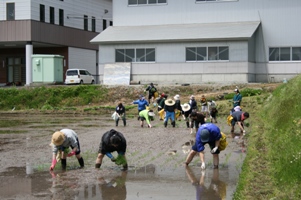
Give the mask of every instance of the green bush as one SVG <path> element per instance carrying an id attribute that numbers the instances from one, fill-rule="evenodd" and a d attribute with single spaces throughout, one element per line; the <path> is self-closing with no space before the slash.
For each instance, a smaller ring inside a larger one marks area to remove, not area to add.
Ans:
<path id="1" fill-rule="evenodd" d="M 247 97 L 260 95 L 262 94 L 262 90 L 260 89 L 244 88 L 246 89 L 240 90 L 240 92 L 242 96 L 243 97 Z M 228 93 L 230 94 L 226 94 L 224 97 L 225 99 L 230 100 L 230 99 L 232 100 L 235 94 L 236 93 Z"/>

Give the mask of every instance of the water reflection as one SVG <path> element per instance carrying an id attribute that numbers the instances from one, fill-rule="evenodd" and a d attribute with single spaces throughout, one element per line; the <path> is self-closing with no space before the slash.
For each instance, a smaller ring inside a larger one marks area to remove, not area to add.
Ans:
<path id="1" fill-rule="evenodd" d="M 64 172 L 60 173 L 55 173 L 51 171 L 50 172 L 50 173 L 52 177 L 52 184 L 49 190 L 52 194 L 52 199 L 76 199 L 77 195 L 78 197 L 78 191 L 75 189 L 79 188 L 78 181 L 79 178 L 77 177 L 72 177 L 71 176 Z"/>
<path id="2" fill-rule="evenodd" d="M 196 192 L 196 200 L 221 200 L 226 198 L 226 191 L 227 187 L 226 183 L 220 180 L 219 177 L 219 170 L 217 169 L 213 169 L 213 172 L 211 180 L 209 186 L 206 187 L 205 182 L 205 171 L 203 170 L 199 179 L 196 177 L 192 169 L 188 166 L 186 168 L 186 173 L 188 178 L 192 184 L 195 188 Z"/>
<path id="3" fill-rule="evenodd" d="M 125 200 L 127 195 L 126 184 L 127 172 L 122 170 L 121 174 L 116 174 L 115 176 L 109 175 L 104 176 L 96 177 L 87 180 L 86 182 L 80 178 L 80 176 L 75 177 L 65 172 L 61 173 L 50 172 L 52 177 L 52 185 L 50 189 L 49 189 L 52 193 L 52 199 L 92 199 L 115 200 Z"/>
<path id="4" fill-rule="evenodd" d="M 105 178 L 103 177 L 98 178 L 99 182 L 99 190 L 101 191 L 101 195 L 103 200 L 125 200 L 127 195 L 126 184 L 125 185 L 126 181 L 127 173 L 128 172 L 124 171 L 120 174 L 122 175 L 119 175 L 110 180 L 105 180 Z"/>

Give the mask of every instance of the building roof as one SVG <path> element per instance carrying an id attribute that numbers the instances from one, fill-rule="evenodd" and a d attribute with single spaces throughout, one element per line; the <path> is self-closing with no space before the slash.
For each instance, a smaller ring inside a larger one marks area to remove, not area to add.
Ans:
<path id="1" fill-rule="evenodd" d="M 253 22 L 215 23 L 191 24 L 184 24 L 162 25 L 140 26 L 111 26 L 102 32 L 90 41 L 91 43 L 96 44 L 103 44 L 126 43 L 164 42 L 187 41 L 197 41 L 236 40 L 247 39 L 251 37 L 258 27 L 260 23 L 258 20 Z"/>

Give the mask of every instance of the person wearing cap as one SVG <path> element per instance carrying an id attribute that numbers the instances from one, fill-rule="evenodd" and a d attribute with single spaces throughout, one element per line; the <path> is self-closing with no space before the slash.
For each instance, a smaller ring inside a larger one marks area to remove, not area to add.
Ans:
<path id="1" fill-rule="evenodd" d="M 121 118 L 123 122 L 124 126 L 126 126 L 126 121 L 125 108 L 122 103 L 123 102 L 119 102 L 115 110 L 115 111 L 118 115 L 118 119 L 117 117 L 115 121 L 116 125 L 117 127 L 118 125 L 119 119 Z"/>
<path id="2" fill-rule="evenodd" d="M 149 107 L 149 105 L 148 101 L 146 101 L 143 95 L 139 95 L 139 99 L 132 102 L 132 104 L 137 104 L 138 106 L 138 120 L 140 120 L 139 113 L 144 110 L 145 110 L 148 105 Z"/>
<path id="3" fill-rule="evenodd" d="M 149 104 L 150 102 L 151 100 L 153 104 L 154 103 L 155 95 L 155 94 L 157 91 L 157 89 L 155 88 L 153 83 L 149 83 L 151 84 L 144 90 L 144 92 L 148 91 L 149 92 L 148 99 Z"/>
<path id="4" fill-rule="evenodd" d="M 237 88 L 234 90 L 235 94 L 233 97 L 233 108 L 237 106 L 240 106 L 242 100 L 242 96 Z"/>
<path id="5" fill-rule="evenodd" d="M 118 165 L 123 165 L 123 169 L 127 171 L 128 167 L 127 162 L 125 154 L 126 153 L 127 143 L 125 138 L 122 133 L 119 132 L 113 129 L 111 129 L 111 130 L 104 133 L 101 139 L 100 145 L 99 146 L 98 155 L 95 162 L 96 162 L 95 167 L 96 168 L 100 168 L 102 163 L 102 161 L 105 155 Z M 115 158 L 112 154 L 112 152 L 114 152 L 117 151 L 119 157 Z"/>
<path id="6" fill-rule="evenodd" d="M 214 124 L 210 123 L 206 123 L 206 124 L 201 125 L 197 132 L 196 136 L 195 143 L 192 147 L 192 149 L 188 155 L 185 162 L 186 166 L 190 165 L 189 164 L 193 159 L 196 154 L 199 153 L 200 159 L 202 164 L 201 165 L 201 169 L 203 170 L 206 168 L 204 155 L 205 145 L 205 144 L 209 144 L 211 151 L 212 156 L 213 154 L 213 161 L 214 169 L 217 169 L 219 164 L 219 154 L 220 152 L 218 148 L 220 143 L 220 140 L 222 136 L 219 127 Z"/>
<path id="7" fill-rule="evenodd" d="M 179 121 L 181 120 L 180 115 L 181 117 L 182 110 L 180 98 L 180 94 L 179 96 L 178 94 L 174 96 L 175 104 L 175 120 L 179 120 Z"/>
<path id="8" fill-rule="evenodd" d="M 233 139 L 235 137 L 234 130 L 235 124 L 239 124 L 238 125 L 240 129 L 240 137 L 242 137 L 245 133 L 244 124 L 244 120 L 248 119 L 249 118 L 249 114 L 250 113 L 241 111 L 238 111 L 234 112 L 230 115 L 233 117 L 231 121 L 231 134 Z"/>
<path id="9" fill-rule="evenodd" d="M 196 96 L 192 95 L 190 97 L 189 103 L 191 107 L 192 111 L 197 111 L 198 110 L 197 103 L 195 99 L 195 97 Z"/>
<path id="10" fill-rule="evenodd" d="M 144 122 L 146 119 L 146 124 L 147 122 L 149 128 L 152 128 L 152 126 L 150 122 L 151 121 L 153 121 L 153 117 L 155 116 L 155 112 L 154 114 L 153 110 L 144 110 L 139 113 L 140 119 L 140 126 L 142 127 L 144 126 Z"/>
<path id="11" fill-rule="evenodd" d="M 203 125 L 201 124 L 205 124 L 205 120 L 206 116 L 202 113 L 194 111 L 192 111 L 190 115 L 191 123 L 191 135 L 193 132 L 194 125 L 197 132 L 198 131 L 199 125 L 199 124 Z"/>
<path id="12" fill-rule="evenodd" d="M 181 105 L 182 109 L 182 114 L 183 118 L 186 122 L 187 129 L 188 128 L 192 127 L 191 126 L 190 115 L 192 111 L 191 107 L 188 103 L 184 103 L 186 104 Z"/>
<path id="13" fill-rule="evenodd" d="M 171 123 L 174 128 L 175 126 L 175 101 L 171 99 L 167 99 L 166 101 L 165 99 L 165 104 L 164 109 L 165 113 L 164 126 L 167 127 L 168 120 L 169 118 L 171 119 Z"/>
<path id="14" fill-rule="evenodd" d="M 53 155 L 52 158 L 52 163 L 49 170 L 53 170 L 55 168 L 57 161 L 56 157 L 59 151 L 61 154 L 61 165 L 63 170 L 67 169 L 66 168 L 66 158 L 75 155 L 78 160 L 79 163 L 81 168 L 85 167 L 84 166 L 84 161 L 80 153 L 80 146 L 78 138 L 76 132 L 70 129 L 63 129 L 54 133 L 53 132 L 51 143 Z M 67 154 L 67 150 L 70 146 L 72 148 L 71 152 Z"/>

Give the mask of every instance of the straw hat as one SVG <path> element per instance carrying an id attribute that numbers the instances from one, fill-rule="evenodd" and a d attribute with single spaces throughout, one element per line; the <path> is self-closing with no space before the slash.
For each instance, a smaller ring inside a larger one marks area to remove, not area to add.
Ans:
<path id="1" fill-rule="evenodd" d="M 58 131 L 54 133 L 53 133 L 51 142 L 56 146 L 58 146 L 62 145 L 65 139 L 65 137 L 64 133 L 63 133 L 59 131 Z"/>
<path id="2" fill-rule="evenodd" d="M 167 99 L 166 101 L 165 99 L 165 105 L 169 106 L 173 106 L 175 103 L 175 101 L 171 99 Z"/>
<path id="3" fill-rule="evenodd" d="M 183 111 L 186 112 L 190 110 L 191 108 L 191 107 L 188 103 L 184 103 L 186 104 L 181 105 Z"/>
<path id="4" fill-rule="evenodd" d="M 155 116 L 155 112 L 154 114 L 153 110 L 149 110 L 148 115 L 151 116 Z"/>
<path id="5" fill-rule="evenodd" d="M 178 94 L 174 96 L 175 101 L 176 100 L 179 100 L 180 98 L 180 94 L 179 96 Z"/>

